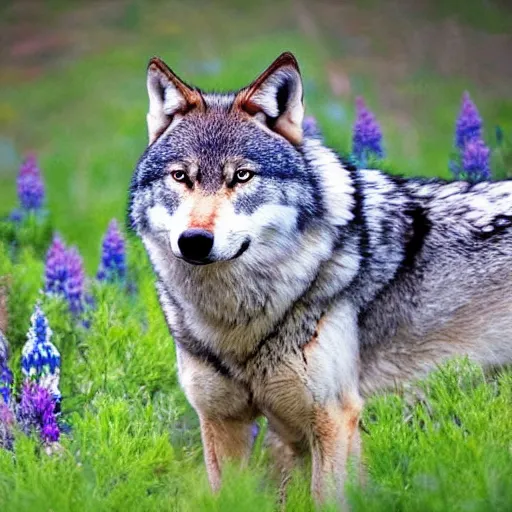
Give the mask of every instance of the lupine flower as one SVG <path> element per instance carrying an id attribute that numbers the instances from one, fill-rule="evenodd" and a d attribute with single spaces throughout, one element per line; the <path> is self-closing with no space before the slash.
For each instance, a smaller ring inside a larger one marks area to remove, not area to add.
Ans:
<path id="1" fill-rule="evenodd" d="M 12 449 L 14 439 L 13 432 L 13 427 L 15 423 L 15 417 L 11 408 L 9 405 L 0 401 L 0 448 Z"/>
<path id="2" fill-rule="evenodd" d="M 36 159 L 34 155 L 29 155 L 23 163 L 20 168 L 17 180 L 17 186 L 18 196 L 22 209 L 35 211 L 41 209 L 43 205 L 45 197 L 45 189 L 41 174 Z"/>
<path id="3" fill-rule="evenodd" d="M 57 421 L 54 400 L 48 389 L 35 382 L 27 381 L 23 385 L 20 404 L 17 411 L 18 421 L 23 431 L 28 434 L 35 428 L 43 441 L 48 443 L 58 441 L 60 436 L 60 430 Z"/>
<path id="4" fill-rule="evenodd" d="M 357 116 L 353 128 L 353 154 L 361 167 L 366 165 L 369 157 L 373 156 L 377 158 L 383 158 L 384 152 L 382 141 L 382 131 L 374 115 L 366 106 L 363 98 L 359 97 L 356 100 L 356 106 Z"/>
<path id="5" fill-rule="evenodd" d="M 11 393 L 11 388 L 13 381 L 13 376 L 11 371 L 8 365 L 8 348 L 7 341 L 0 330 L 0 405 L 3 404 L 8 405 L 10 401 Z"/>
<path id="6" fill-rule="evenodd" d="M 27 341 L 22 350 L 22 372 L 27 380 L 34 381 L 51 393 L 55 401 L 59 403 L 61 396 L 59 388 L 60 372 L 60 353 L 51 341 L 52 331 L 49 325 L 46 317 L 37 304 L 31 319 L 31 326 L 27 335 Z"/>
<path id="7" fill-rule="evenodd" d="M 45 292 L 48 294 L 52 294 L 64 296 L 65 294 L 66 282 L 68 277 L 67 260 L 67 250 L 61 238 L 57 235 L 55 235 L 46 256 L 45 275 Z"/>
<path id="8" fill-rule="evenodd" d="M 73 248 L 67 249 L 59 236 L 55 236 L 51 246 L 47 254 L 45 272 L 45 292 L 49 295 L 59 296 L 63 298 L 68 302 L 70 310 L 73 314 L 78 314 L 82 312 L 83 308 L 83 302 L 84 282 L 85 278 L 82 259 L 77 249 Z"/>
<path id="9" fill-rule="evenodd" d="M 462 155 L 462 167 L 467 177 L 468 181 L 477 182 L 487 180 L 490 178 L 490 150 L 481 139 L 478 139 L 467 142 Z"/>
<path id="10" fill-rule="evenodd" d="M 312 116 L 308 116 L 304 118 L 302 125 L 304 137 L 310 137 L 317 138 L 321 136 L 316 119 Z"/>
<path id="11" fill-rule="evenodd" d="M 124 280 L 126 272 L 126 263 L 125 242 L 122 234 L 119 229 L 117 221 L 114 218 L 110 223 L 103 239 L 101 261 L 97 275 L 97 279 L 101 281 L 113 282 L 117 280 Z"/>
<path id="12" fill-rule="evenodd" d="M 475 104 L 472 101 L 468 92 L 466 91 L 463 95 L 460 112 L 456 122 L 455 139 L 455 145 L 460 150 L 464 150 L 466 143 L 482 138 L 482 119 Z"/>
<path id="13" fill-rule="evenodd" d="M 83 263 L 82 259 L 76 247 L 72 247 L 67 252 L 67 261 L 68 277 L 66 282 L 65 295 L 70 307 L 70 311 L 75 315 L 81 313 L 83 309 L 84 274 Z"/>

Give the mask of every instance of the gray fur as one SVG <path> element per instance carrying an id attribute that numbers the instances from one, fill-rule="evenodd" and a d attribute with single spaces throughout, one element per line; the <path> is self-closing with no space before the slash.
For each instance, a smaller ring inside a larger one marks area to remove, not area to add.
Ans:
<path id="1" fill-rule="evenodd" d="M 220 424 L 235 429 L 263 413 L 286 446 L 310 445 L 313 457 L 313 492 L 321 499 L 325 490 L 324 475 L 330 475 L 339 491 L 337 471 L 344 474 L 344 454 L 333 451 L 333 469 L 324 468 L 328 444 L 317 421 L 322 414 L 340 445 L 349 446 L 349 453 L 357 454 L 355 434 L 344 434 L 344 421 L 358 418 L 361 396 L 419 377 L 449 357 L 462 354 L 488 366 L 512 361 L 511 271 L 512 257 L 512 182 L 472 185 L 462 182 L 408 180 L 390 176 L 376 170 L 357 170 L 344 166 L 336 155 L 315 138 L 307 137 L 297 146 L 258 121 L 232 111 L 237 95 L 207 95 L 205 112 L 188 114 L 160 137 L 143 154 L 132 182 L 130 219 L 145 245 L 156 272 L 161 303 L 178 350 L 181 383 L 204 425 L 203 435 Z M 236 188 L 232 216 L 216 220 L 214 231 L 226 229 L 234 245 L 250 239 L 248 251 L 232 259 L 237 247 L 218 249 L 211 265 L 194 266 L 178 258 L 172 242 L 175 217 L 186 198 L 173 183 L 169 186 L 167 168 L 175 162 L 195 162 L 198 169 L 195 185 L 207 199 L 226 191 L 225 168 L 230 159 L 248 159 L 259 172 L 251 186 Z M 205 456 L 213 488 L 217 487 L 215 459 L 208 456 L 206 440 Z"/>

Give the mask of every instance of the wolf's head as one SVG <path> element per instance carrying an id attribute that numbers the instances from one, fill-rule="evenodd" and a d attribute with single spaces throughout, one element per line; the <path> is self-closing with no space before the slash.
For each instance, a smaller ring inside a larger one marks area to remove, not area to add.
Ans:
<path id="1" fill-rule="evenodd" d="M 208 94 L 188 85 L 176 76 L 161 60 L 154 58 L 149 63 L 147 82 L 149 97 L 148 129 L 149 133 L 149 146 L 139 161 L 131 186 L 130 219 L 133 226 L 144 239 L 150 239 L 175 257 L 190 264 L 201 265 L 240 259 L 263 262 L 288 257 L 301 233 L 322 216 L 323 206 L 318 178 L 311 170 L 304 152 L 302 122 L 304 113 L 302 83 L 297 61 L 291 53 L 284 53 L 251 84 L 235 93 L 221 94 Z"/>

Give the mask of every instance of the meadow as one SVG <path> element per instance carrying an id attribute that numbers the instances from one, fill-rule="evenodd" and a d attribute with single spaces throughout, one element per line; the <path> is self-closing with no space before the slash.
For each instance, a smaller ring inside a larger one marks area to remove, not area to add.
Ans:
<path id="1" fill-rule="evenodd" d="M 0 7 L 0 25 L 5 50 L 0 57 L 0 288 L 7 290 L 6 336 L 11 346 L 10 367 L 14 373 L 13 396 L 23 383 L 22 352 L 38 300 L 53 332 L 51 340 L 59 350 L 61 403 L 59 448 L 48 454 L 37 430 L 28 435 L 14 429 L 13 449 L 0 449 L 0 511 L 276 510 L 275 489 L 265 472 L 269 462 L 264 443 L 265 423 L 261 422 L 249 470 L 228 469 L 224 486 L 219 496 L 210 495 L 203 466 L 198 421 L 177 384 L 174 348 L 155 294 L 152 271 L 139 241 L 123 227 L 130 176 L 147 142 L 145 68 L 150 56 L 161 55 L 182 78 L 206 89 L 234 89 L 245 85 L 283 50 L 294 51 L 302 68 L 308 116 L 313 114 L 327 144 L 350 156 L 356 97 L 362 95 L 381 125 L 385 157 L 380 162 L 385 169 L 399 174 L 449 178 L 456 121 L 464 91 L 469 91 L 483 119 L 483 138 L 491 149 L 492 178 L 508 177 L 512 136 L 512 70 L 507 58 L 512 48 L 512 12 L 505 3 L 470 0 L 461 11 L 459 2 L 419 2 L 415 8 L 397 0 L 386 4 L 370 1 L 338 3 L 262 2 L 247 5 L 239 1 L 144 2 L 140 1 L 54 2 L 7 2 Z M 463 359 L 441 368 L 421 384 L 416 400 L 397 391 L 374 397 L 367 403 L 362 424 L 368 483 L 363 489 L 352 481 L 347 492 L 353 510 L 512 510 L 512 371 L 504 369 L 489 376 Z M 80 317 L 70 309 L 67 295 L 43 293 L 49 275 L 45 263 L 54 232 L 83 257 L 87 303 Z M 16 181 L 21 162 L 32 151 L 36 156 L 46 190 L 43 212 L 12 221 L 11 213 L 19 208 Z M 118 219 L 126 244 L 126 271 L 122 278 L 97 279 L 102 263 L 102 238 L 112 218 Z M 313 511 L 306 478 L 299 472 L 292 481 L 286 511 Z"/>

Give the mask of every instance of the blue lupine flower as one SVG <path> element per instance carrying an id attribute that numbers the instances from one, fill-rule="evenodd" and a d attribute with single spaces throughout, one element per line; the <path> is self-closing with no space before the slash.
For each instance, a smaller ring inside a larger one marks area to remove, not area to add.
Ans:
<path id="1" fill-rule="evenodd" d="M 52 332 L 47 319 L 40 307 L 36 305 L 34 312 L 31 318 L 31 326 L 27 335 L 27 341 L 22 350 L 22 372 L 27 380 L 33 380 L 50 392 L 56 402 L 60 402 L 61 394 L 59 389 L 60 371 L 60 354 L 58 350 L 51 341 Z"/>
<path id="2" fill-rule="evenodd" d="M 9 404 L 11 395 L 11 389 L 13 381 L 13 375 L 8 365 L 8 346 L 7 341 L 0 330 L 0 404 Z"/>
<path id="3" fill-rule="evenodd" d="M 126 262 L 125 241 L 117 222 L 114 218 L 110 223 L 102 243 L 102 248 L 101 261 L 97 275 L 97 279 L 101 281 L 113 282 L 117 280 L 124 280 L 126 272 Z"/>
<path id="4" fill-rule="evenodd" d="M 57 421 L 56 404 L 51 394 L 47 388 L 35 382 L 27 381 L 23 385 L 20 404 L 17 411 L 18 422 L 23 431 L 28 434 L 35 428 L 44 442 L 49 443 L 58 441 L 60 436 L 60 429 Z"/>
<path id="5" fill-rule="evenodd" d="M 69 304 L 71 313 L 78 315 L 83 311 L 84 305 L 84 285 L 85 277 L 82 259 L 76 247 L 71 247 L 67 252 L 67 265 L 68 275 L 65 290 L 65 296 Z"/>
<path id="6" fill-rule="evenodd" d="M 353 140 L 352 148 L 353 154 L 360 167 L 366 167 L 369 157 L 384 158 L 384 152 L 382 140 L 382 131 L 372 112 L 368 110 L 363 99 L 359 96 L 356 100 L 356 106 L 357 116 L 353 128 Z"/>
<path id="7" fill-rule="evenodd" d="M 23 163 L 20 168 L 17 180 L 17 188 L 19 201 L 23 210 L 32 211 L 36 211 L 41 209 L 43 205 L 45 197 L 45 189 L 40 170 L 38 166 L 37 161 L 34 155 L 29 155 Z"/>
<path id="8" fill-rule="evenodd" d="M 482 119 L 475 104 L 472 101 L 468 92 L 466 91 L 463 95 L 460 111 L 456 122 L 455 139 L 455 144 L 458 149 L 463 151 L 467 142 L 483 138 L 482 137 Z"/>
<path id="9" fill-rule="evenodd" d="M 462 155 L 462 166 L 468 180 L 472 182 L 478 182 L 488 180 L 490 177 L 490 150 L 481 139 L 478 139 L 467 142 Z"/>
<path id="10" fill-rule="evenodd" d="M 68 277 L 67 258 L 67 250 L 61 238 L 57 235 L 55 235 L 46 256 L 45 275 L 45 292 L 50 295 L 65 296 L 66 282 Z"/>
<path id="11" fill-rule="evenodd" d="M 65 245 L 57 234 L 47 254 L 45 272 L 45 292 L 49 295 L 54 295 L 64 298 L 68 303 L 70 311 L 75 315 L 79 314 L 83 311 L 84 291 L 84 285 L 85 277 L 82 259 L 77 249 L 73 248 L 67 249 Z"/>

